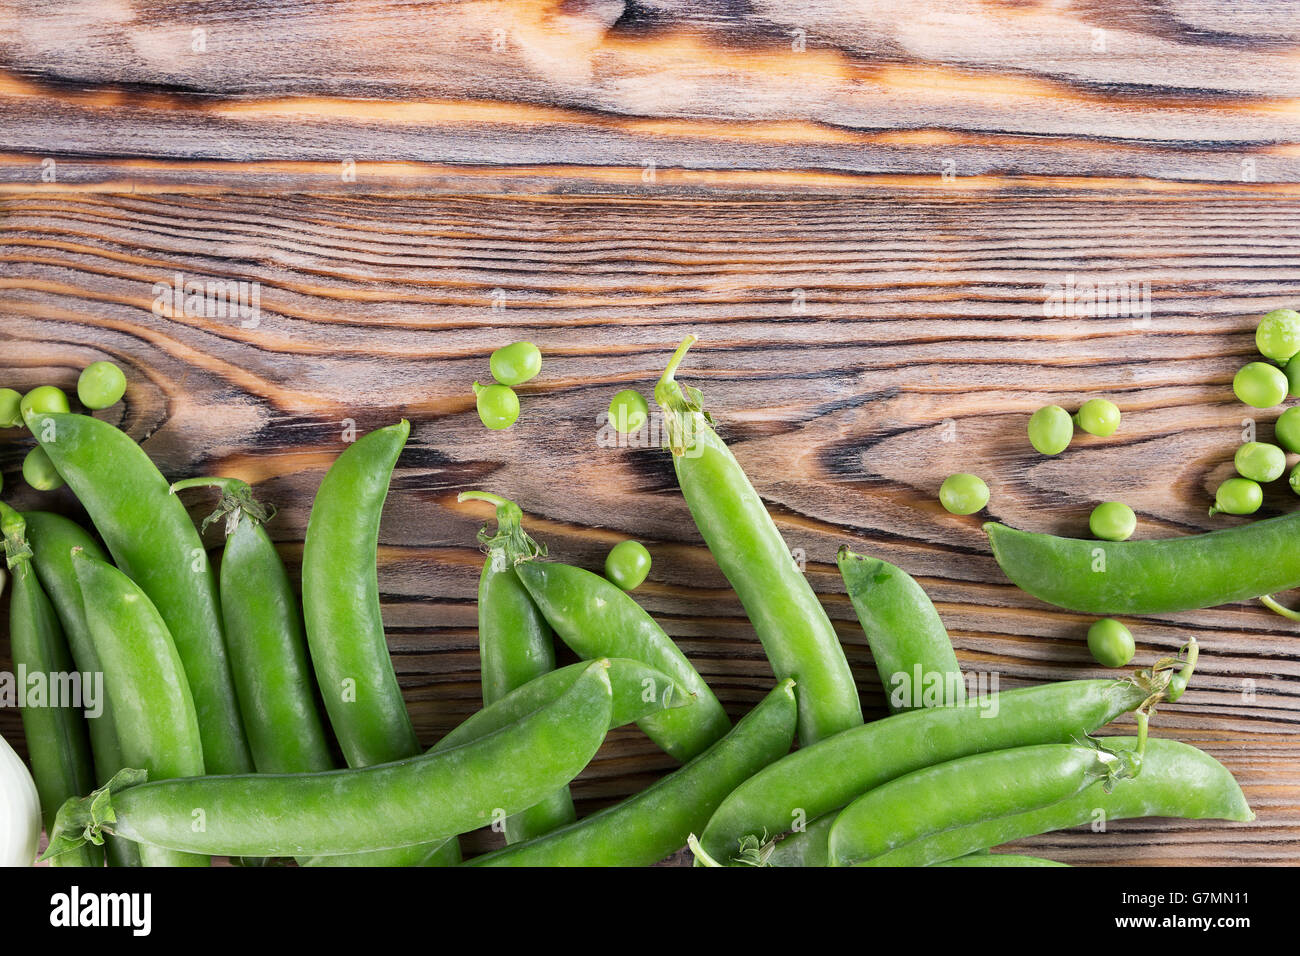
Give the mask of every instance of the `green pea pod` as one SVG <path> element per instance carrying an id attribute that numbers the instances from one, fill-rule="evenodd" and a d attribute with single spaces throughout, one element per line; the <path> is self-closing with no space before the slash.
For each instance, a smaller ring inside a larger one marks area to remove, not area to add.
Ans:
<path id="1" fill-rule="evenodd" d="M 179 654 L 163 619 L 142 589 L 118 569 L 79 550 L 72 552 L 87 624 L 103 669 L 113 708 L 123 758 L 131 768 L 141 768 L 158 780 L 204 774 L 204 756 L 195 706 Z M 175 852 L 152 845 L 142 845 L 139 852 L 145 866 L 205 866 L 210 862 L 206 856 Z M 199 806 L 195 804 L 183 813 L 185 827 L 197 822 L 190 811 Z"/>
<path id="2" fill-rule="evenodd" d="M 1016 854 L 998 854 L 974 853 L 969 855 L 933 864 L 940 867 L 1067 867 L 1070 865 L 1043 858 Z"/>
<path id="3" fill-rule="evenodd" d="M 413 847 L 479 828 L 501 813 L 508 815 L 532 806 L 580 773 L 596 752 L 605 736 L 611 714 L 611 687 L 604 662 L 594 662 L 561 697 L 506 728 L 463 746 L 364 768 L 305 774 L 208 777 L 145 783 L 71 802 L 62 809 L 51 845 L 54 854 L 104 829 L 134 840 L 191 852 L 248 856 L 274 856 L 356 854 L 379 847 Z M 190 825 L 194 813 L 201 810 L 205 825 L 201 830 Z"/>
<path id="4" fill-rule="evenodd" d="M 522 685 L 469 717 L 440 740 L 429 752 L 434 753 L 466 745 L 514 724 L 536 710 L 551 704 L 567 692 L 590 666 L 589 662 L 579 662 L 544 674 Z M 613 697 L 609 729 L 633 723 L 659 710 L 690 705 L 693 699 L 683 694 L 667 676 L 636 661 L 614 658 L 606 660 Z M 441 866 L 450 865 L 445 856 L 422 847 L 423 855 L 406 851 L 408 856 L 394 860 L 382 859 L 380 855 L 386 851 L 354 857 L 317 857 L 304 864 L 312 866 L 355 865 L 351 861 L 360 859 L 363 865 Z"/>
<path id="5" fill-rule="evenodd" d="M 1134 752 L 1143 745 L 1140 775 L 1117 781 L 1109 791 L 1099 782 L 1075 795 L 1052 805 L 1018 814 L 993 818 L 968 826 L 933 835 L 892 854 L 891 864 L 904 865 L 940 862 L 965 855 L 970 849 L 997 846 L 1017 839 L 1084 824 L 1096 825 L 1134 817 L 1164 817 L 1188 819 L 1216 819 L 1245 822 L 1255 819 L 1240 787 L 1226 768 L 1215 759 L 1196 748 L 1174 740 L 1153 738 L 1143 744 L 1138 737 L 1105 737 L 1105 746 L 1119 753 Z"/>
<path id="6" fill-rule="evenodd" d="M 727 446 L 712 429 L 698 390 L 675 382 L 675 373 L 695 337 L 689 335 L 674 355 L 655 389 L 655 398 L 664 411 L 675 471 L 685 500 L 710 551 L 741 600 L 778 678 L 796 680 L 800 711 L 799 739 L 804 746 L 863 722 L 856 686 L 841 644 L 828 617 L 750 481 Z"/>
<path id="7" fill-rule="evenodd" d="M 107 561 L 107 556 L 89 533 L 75 522 L 63 516 L 46 512 L 31 511 L 23 514 L 27 527 L 27 537 L 33 551 L 32 566 L 55 611 L 68 643 L 76 669 L 84 675 L 103 675 L 103 669 L 89 631 L 71 554 L 73 548 L 80 548 L 92 557 Z M 112 714 L 112 704 L 102 686 L 97 705 L 99 716 L 87 720 L 96 784 L 103 785 L 119 770 L 125 766 Z M 111 838 L 104 843 L 109 866 L 140 866 L 137 844 Z"/>
<path id="8" fill-rule="evenodd" d="M 849 597 L 869 643 L 892 713 L 924 707 L 960 704 L 966 697 L 961 672 L 949 636 L 932 602 L 917 582 L 903 570 L 883 560 L 854 553 L 845 547 L 838 552 L 838 564 Z"/>
<path id="9" fill-rule="evenodd" d="M 31 561 L 32 551 L 26 540 L 24 518 L 7 505 L 0 503 L 0 522 L 7 565 L 13 579 L 10 603 L 10 640 L 14 667 L 27 675 L 26 698 L 20 712 L 31 767 L 47 832 L 51 832 L 56 810 L 68 798 L 95 784 L 86 718 L 80 702 L 60 700 L 76 669 L 54 610 L 41 587 Z M 103 853 L 96 847 L 86 847 L 59 860 L 60 865 L 86 867 L 103 866 Z"/>
<path id="10" fill-rule="evenodd" d="M 313 666 L 329 719 L 349 767 L 357 768 L 399 760 L 419 753 L 419 745 L 396 678 L 384 632 L 378 586 L 377 553 L 380 520 L 393 469 L 410 432 L 409 422 L 405 421 L 372 431 L 355 442 L 339 456 L 322 481 L 311 510 L 303 552 L 302 577 L 304 621 Z M 329 865 L 417 865 L 424 855 L 418 848 L 401 848 L 352 861 L 344 859 L 329 861 Z M 459 850 L 453 842 L 443 849 L 441 863 L 459 862 Z"/>
<path id="11" fill-rule="evenodd" d="M 1129 760 L 1102 747 L 1067 744 L 1046 744 L 982 753 L 931 766 L 889 781 L 858 798 L 841 811 L 829 833 L 830 865 L 921 865 L 938 861 L 914 852 L 914 845 L 943 832 L 996 818 L 1039 809 L 1071 798 L 1099 779 L 1111 785 L 1137 771 L 1133 752 L 1125 752 Z M 984 848 L 971 845 L 966 853 Z"/>
<path id="12" fill-rule="evenodd" d="M 1293 546 L 1300 532 L 1299 512 L 1212 532 L 1169 539 L 1130 540 L 1118 542 L 1068 538 L 1025 532 L 992 522 L 984 525 L 997 563 L 1014 584 L 1041 600 L 1071 610 L 1101 615 L 1156 614 L 1211 607 L 1300 587 L 1300 549 Z"/>
<path id="13" fill-rule="evenodd" d="M 217 519 L 225 519 L 226 542 L 219 572 L 221 602 L 233 674 L 256 770 L 260 773 L 297 773 L 332 769 L 334 764 L 314 695 L 314 681 L 308 658 L 299 603 L 283 563 L 263 525 L 270 515 L 255 500 L 248 485 L 236 479 L 194 478 L 172 484 L 171 491 L 200 486 L 218 487 L 223 495 L 217 511 L 204 520 L 203 528 Z"/>
<path id="14" fill-rule="evenodd" d="M 789 751 L 798 718 L 792 681 L 783 681 L 723 738 L 690 762 L 629 799 L 545 836 L 473 859 L 470 866 L 646 866 L 661 860 L 685 844 L 688 836 L 705 823 L 713 809 L 740 782 Z"/>
<path id="15" fill-rule="evenodd" d="M 1063 743 L 1089 735 L 1127 711 L 1148 712 L 1158 701 L 1172 697 L 1175 677 L 1190 675 L 1195 643 L 1191 642 L 1181 675 L 1175 672 L 1178 661 L 1168 659 L 1124 679 L 1059 682 L 968 700 L 961 705 L 902 713 L 855 728 L 788 755 L 741 784 L 718 808 L 700 837 L 704 849 L 715 859 L 730 861 L 743 839 L 756 838 L 763 842 L 793 829 L 812 828 L 816 820 L 847 805 L 860 795 L 906 773 L 972 754 L 1034 744 Z M 778 845 L 778 855 L 799 859 L 806 853 L 798 848 L 813 841 L 798 831 Z M 816 858 L 815 846 L 805 855 Z"/>
<path id="16" fill-rule="evenodd" d="M 555 631 L 572 650 L 585 660 L 604 656 L 636 659 L 668 675 L 673 681 L 696 699 L 692 707 L 658 712 L 639 721 L 638 725 L 654 743 L 681 762 L 696 756 L 725 734 L 731 723 L 715 695 L 675 643 L 634 599 L 604 578 L 580 568 L 553 562 L 527 561 L 516 566 L 517 575 Z"/>
<path id="17" fill-rule="evenodd" d="M 538 552 L 542 549 L 521 530 L 522 511 L 514 503 L 485 492 L 469 492 L 460 495 L 457 501 L 474 500 L 487 501 L 496 507 L 498 534 L 489 536 L 485 528 L 480 534 L 487 557 L 480 578 L 478 593 L 478 624 L 483 702 L 489 706 L 528 681 L 555 669 L 554 637 L 549 625 L 518 578 L 508 558 L 507 539 L 517 546 Z M 567 786 L 535 806 L 503 822 L 508 845 L 537 837 L 573 821 L 577 815 Z"/>
<path id="18" fill-rule="evenodd" d="M 191 688 L 201 730 L 205 762 L 212 773 L 237 773 L 252 769 L 225 645 L 215 578 L 198 535 L 184 506 L 168 491 L 168 483 L 134 440 L 107 422 L 79 414 L 38 413 L 27 423 L 58 471 L 86 509 L 118 567 L 136 582 L 156 607 L 174 639 Z"/>

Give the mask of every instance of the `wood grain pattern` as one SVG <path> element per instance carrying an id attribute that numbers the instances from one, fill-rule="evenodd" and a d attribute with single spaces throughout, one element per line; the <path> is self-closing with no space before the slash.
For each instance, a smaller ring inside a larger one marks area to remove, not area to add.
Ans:
<path id="1" fill-rule="evenodd" d="M 934 494 L 949 471 L 974 469 L 990 481 L 992 515 L 1021 527 L 1081 534 L 1095 501 L 1122 497 L 1139 512 L 1141 535 L 1183 534 L 1242 519 L 1205 517 L 1212 487 L 1227 474 L 1246 410 L 1231 396 L 1230 377 L 1253 351 L 1253 323 L 1264 310 L 1300 302 L 1298 200 L 1252 194 L 1100 201 L 1088 190 L 1051 196 L 805 198 L 801 200 L 261 194 L 237 190 L 210 194 L 14 191 L 1 198 L 0 359 L 8 386 L 73 385 L 79 368 L 100 357 L 122 364 L 131 383 L 125 404 L 106 413 L 138 438 L 169 478 L 217 472 L 245 478 L 282 510 L 270 527 L 295 570 L 312 495 L 351 418 L 362 431 L 407 415 L 415 426 L 386 509 L 379 568 L 391 647 L 422 741 L 431 742 L 479 705 L 474 599 L 480 557 L 472 543 L 483 509 L 454 503 L 457 491 L 483 486 L 518 499 L 556 558 L 596 568 L 613 542 L 630 535 L 647 543 L 656 565 L 638 597 L 676 639 L 736 716 L 773 681 L 751 628 L 692 525 L 662 450 L 601 447 L 597 418 L 620 387 L 648 389 L 686 331 L 702 336 L 682 377 L 699 386 L 792 547 L 806 551 L 809 576 L 841 633 L 871 716 L 885 712 L 869 653 L 833 566 L 837 546 L 848 542 L 911 570 L 935 599 L 966 670 L 997 673 L 1001 688 L 1101 674 L 1082 644 L 1087 618 L 1044 606 L 1007 583 L 992 560 L 977 520 L 946 515 Z M 1193 632 L 1204 647 L 1199 675 L 1183 701 L 1160 711 L 1156 732 L 1205 746 L 1236 773 L 1260 818 L 1249 826 L 1141 821 L 1025 841 L 1036 851 L 1075 863 L 1294 863 L 1300 843 L 1300 644 L 1292 626 L 1252 603 L 1135 620 L 1140 662 L 1168 652 Z M 487 433 L 476 420 L 469 388 L 493 348 L 521 337 L 538 342 L 546 356 L 543 375 L 522 389 L 523 417 L 508 433 Z M 154 315 L 152 285 L 175 275 L 260 282 L 262 315 L 256 329 L 228 320 Z M 1058 459 L 1036 456 L 1023 435 L 1028 413 L 1048 401 L 1072 405 L 1106 395 L 1124 408 L 1123 428 L 1110 439 L 1081 438 Z M 671 765 L 636 730 L 617 731 L 575 789 L 585 811 L 637 790 Z M 1043 287 L 1068 277 L 1149 282 L 1152 318 L 1046 318 Z M 12 431 L 0 448 L 6 497 L 22 506 L 72 503 L 24 489 L 18 471 L 28 442 Z M 1267 514 L 1294 507 L 1289 491 L 1269 494 Z M 0 711 L 0 733 L 13 734 L 17 715 Z M 1256 413 L 1261 437 L 1270 436 L 1272 413 Z"/>
<path id="2" fill-rule="evenodd" d="M 117 180 L 175 162 L 197 163 L 242 184 L 239 163 L 316 164 L 337 168 L 345 160 L 371 164 L 430 164 L 518 189 L 515 171 L 532 169 L 542 188 L 607 188 L 612 170 L 633 185 L 648 165 L 683 176 L 746 173 L 756 189 L 776 180 L 815 185 L 866 174 L 938 177 L 946 167 L 956 177 L 1037 176 L 1192 182 L 1296 182 L 1300 177 L 1300 13 L 1288 0 L 1239 4 L 1209 0 L 1038 2 L 935 0 L 920 6 L 883 0 L 707 2 L 636 0 L 297 3 L 269 5 L 251 0 L 182 7 L 144 0 L 55 5 L 28 0 L 2 0 L 0 9 L 0 142 L 6 155 L 0 179 L 42 183 L 40 159 L 70 160 L 63 183 L 114 166 Z"/>

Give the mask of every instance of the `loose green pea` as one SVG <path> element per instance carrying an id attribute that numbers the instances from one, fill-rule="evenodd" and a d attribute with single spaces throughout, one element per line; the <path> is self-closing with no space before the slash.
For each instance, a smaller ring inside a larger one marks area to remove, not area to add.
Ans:
<path id="1" fill-rule="evenodd" d="M 1275 424 L 1275 439 L 1282 448 L 1289 452 L 1300 453 L 1300 406 L 1294 406 L 1287 409 L 1280 415 Z M 1295 363 L 1295 367 L 1300 368 L 1300 363 Z"/>
<path id="2" fill-rule="evenodd" d="M 1111 618 L 1105 618 L 1095 622 L 1088 630 L 1087 643 L 1090 651 L 1097 662 L 1108 667 L 1124 667 L 1131 661 L 1135 653 L 1135 641 L 1129 629 L 1123 623 Z"/>
<path id="3" fill-rule="evenodd" d="M 1099 539 L 1111 541 L 1124 541 L 1132 535 L 1136 527 L 1136 517 L 1132 509 L 1124 503 L 1116 501 L 1108 501 L 1100 504 L 1091 512 L 1089 524 L 1092 534 Z"/>
<path id="4" fill-rule="evenodd" d="M 1280 363 L 1287 363 L 1300 349 L 1300 313 L 1290 309 L 1281 308 L 1271 311 L 1262 318 L 1256 330 L 1256 342 L 1259 352 L 1267 358 Z"/>
<path id="5" fill-rule="evenodd" d="M 9 388 L 0 388 L 0 428 L 6 428 L 18 426 L 23 423 L 21 408 L 22 394 L 13 389 Z"/>
<path id="6" fill-rule="evenodd" d="M 1261 487 L 1256 481 L 1241 477 L 1233 477 L 1224 481 L 1216 491 L 1215 504 L 1209 511 L 1210 516 L 1220 513 L 1235 515 L 1246 515 L 1254 513 L 1261 507 L 1263 498 Z"/>
<path id="7" fill-rule="evenodd" d="M 1289 387 L 1287 376 L 1275 366 L 1264 362 L 1252 362 L 1240 369 L 1233 379 L 1233 390 L 1237 397 L 1246 404 L 1256 408 L 1268 408 L 1280 404 L 1287 395 Z"/>
<path id="8" fill-rule="evenodd" d="M 48 413 L 66 413 L 70 411 L 69 401 L 65 393 L 57 387 L 48 385 L 35 388 L 25 394 L 20 401 L 20 409 L 24 422 L 34 415 Z"/>
<path id="9" fill-rule="evenodd" d="M 1236 469 L 1241 476 L 1259 482 L 1270 482 L 1280 477 L 1286 469 L 1286 456 L 1284 451 L 1275 445 L 1259 442 L 1249 442 L 1240 446 L 1235 453 L 1234 460 Z"/>
<path id="10" fill-rule="evenodd" d="M 618 543 L 608 554 L 605 563 L 605 577 L 624 591 L 632 591 L 646 579 L 651 566 L 651 557 L 647 549 L 637 541 L 629 540 Z"/>
<path id="11" fill-rule="evenodd" d="M 1065 409 L 1057 405 L 1050 405 L 1037 410 L 1030 418 L 1027 429 L 1030 442 L 1036 450 L 1045 455 L 1057 455 L 1067 448 L 1073 436 L 1073 420 Z"/>
<path id="12" fill-rule="evenodd" d="M 1288 481 L 1290 486 L 1294 493 L 1300 495 L 1300 464 L 1297 464 L 1290 474 Z"/>
<path id="13" fill-rule="evenodd" d="M 127 382 L 123 371 L 110 361 L 97 361 L 86 367 L 79 377 L 77 388 L 78 398 L 85 407 L 94 410 L 107 408 L 118 402 L 124 395 Z"/>
<path id="14" fill-rule="evenodd" d="M 22 472 L 24 479 L 32 488 L 42 491 L 49 491 L 57 489 L 63 485 L 64 481 L 57 471 L 43 448 L 38 446 L 29 451 L 25 458 L 22 467 Z"/>
<path id="15" fill-rule="evenodd" d="M 542 359 L 540 351 L 532 342 L 520 341 L 503 347 L 494 351 L 490 358 L 490 368 L 493 376 L 501 385 L 512 386 L 521 384 L 535 377 L 540 371 Z"/>
<path id="16" fill-rule="evenodd" d="M 509 386 L 499 384 L 484 386 L 476 381 L 473 386 L 476 396 L 477 411 L 483 424 L 490 429 L 497 430 L 508 428 L 517 421 L 520 411 L 518 396 Z"/>
<path id="17" fill-rule="evenodd" d="M 609 422 L 619 433 L 630 434 L 639 431 L 648 419 L 649 410 L 647 400 L 638 392 L 631 389 L 619 391 L 612 399 L 609 410 Z"/>
<path id="18" fill-rule="evenodd" d="M 939 498 L 944 508 L 951 513 L 959 515 L 969 515 L 981 510 L 989 501 L 989 490 L 985 482 L 976 475 L 968 473 L 955 473 L 945 479 L 939 491 Z"/>
<path id="19" fill-rule="evenodd" d="M 1099 437 L 1108 437 L 1116 431 L 1120 423 L 1121 413 L 1116 404 L 1104 399 L 1091 399 L 1083 404 L 1078 413 L 1074 416 L 1074 420 L 1083 431 Z"/>

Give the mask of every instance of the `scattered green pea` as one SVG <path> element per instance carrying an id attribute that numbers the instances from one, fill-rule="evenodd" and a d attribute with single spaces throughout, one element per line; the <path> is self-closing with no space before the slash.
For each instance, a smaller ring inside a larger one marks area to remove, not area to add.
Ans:
<path id="1" fill-rule="evenodd" d="M 651 557 L 647 549 L 636 540 L 627 540 L 620 543 L 610 550 L 605 560 L 605 577 L 623 591 L 632 591 L 646 579 L 651 566 Z"/>
<path id="2" fill-rule="evenodd" d="M 638 392 L 631 389 L 619 391 L 612 399 L 609 410 L 609 422 L 619 433 L 630 434 L 639 431 L 648 419 L 649 410 L 647 400 Z"/>
<path id="3" fill-rule="evenodd" d="M 1256 330 L 1256 342 L 1259 352 L 1267 358 L 1285 365 L 1300 349 L 1300 313 L 1290 309 L 1283 308 L 1271 311 L 1262 318 Z"/>
<path id="4" fill-rule="evenodd" d="M 1290 474 L 1288 481 L 1290 486 L 1294 493 L 1300 495 L 1300 464 L 1297 464 Z"/>
<path id="5" fill-rule="evenodd" d="M 1089 627 L 1087 638 L 1088 647 L 1095 660 L 1104 666 L 1114 668 L 1126 666 L 1132 659 L 1135 653 L 1135 641 L 1129 629 L 1119 621 L 1111 618 L 1106 618 L 1097 621 Z"/>
<path id="6" fill-rule="evenodd" d="M 1288 384 L 1288 396 L 1293 398 L 1300 397 L 1300 363 L 1289 362 L 1284 371 Z"/>
<path id="7" fill-rule="evenodd" d="M 956 473 L 946 477 L 939 490 L 939 498 L 944 508 L 951 513 L 959 515 L 969 515 L 981 510 L 989 501 L 989 490 L 985 482 L 976 475 L 968 473 Z"/>
<path id="8" fill-rule="evenodd" d="M 86 408 L 94 410 L 107 408 L 118 402 L 124 395 L 127 382 L 123 371 L 116 365 L 108 361 L 97 361 L 86 367 L 79 377 L 77 387 L 78 398 Z"/>
<path id="9" fill-rule="evenodd" d="M 1289 452 L 1300 453 L 1300 406 L 1294 406 L 1282 412 L 1275 424 L 1275 439 L 1282 448 Z M 1300 363 L 1296 363 L 1296 367 L 1300 368 Z"/>
<path id="10" fill-rule="evenodd" d="M 494 351 L 490 358 L 490 368 L 493 376 L 501 385 L 512 386 L 521 384 L 535 377 L 540 371 L 542 359 L 540 351 L 532 342 L 520 341 L 503 347 Z"/>
<path id="11" fill-rule="evenodd" d="M 1242 477 L 1258 482 L 1270 482 L 1280 477 L 1286 469 L 1286 456 L 1284 451 L 1275 445 L 1259 442 L 1249 442 L 1240 446 L 1235 453 L 1234 460 L 1236 469 Z"/>
<path id="12" fill-rule="evenodd" d="M 1084 403 L 1073 419 L 1084 432 L 1101 437 L 1108 437 L 1116 431 L 1120 423 L 1121 413 L 1116 404 L 1104 399 L 1091 399 Z"/>
<path id="13" fill-rule="evenodd" d="M 520 410 L 518 396 L 509 386 L 498 384 L 484 386 L 476 381 L 473 386 L 476 397 L 477 410 L 482 423 L 490 429 L 497 430 L 508 428 L 517 421 Z"/>
<path id="14" fill-rule="evenodd" d="M 22 425 L 23 421 L 21 409 L 22 394 L 11 388 L 0 388 L 0 428 L 8 428 Z"/>
<path id="15" fill-rule="evenodd" d="M 1109 501 L 1099 504 L 1091 513 L 1089 523 L 1092 534 L 1099 539 L 1111 541 L 1123 541 L 1130 537 L 1136 529 L 1136 516 L 1132 509 L 1124 503 L 1116 501 Z"/>
<path id="16" fill-rule="evenodd" d="M 1214 506 L 1208 511 L 1211 516 L 1220 513 L 1235 515 L 1246 515 L 1254 513 L 1261 507 L 1263 498 L 1261 486 L 1255 481 L 1244 477 L 1233 477 L 1224 481 L 1217 489 Z"/>
<path id="17" fill-rule="evenodd" d="M 1233 391 L 1242 402 L 1256 408 L 1268 408 L 1278 405 L 1286 398 L 1289 387 L 1287 376 L 1276 366 L 1263 362 L 1253 362 L 1246 365 L 1238 371 L 1233 380 Z"/>
<path id="18" fill-rule="evenodd" d="M 33 415 L 47 413 L 66 413 L 70 411 L 69 401 L 65 393 L 57 387 L 46 385 L 35 388 L 25 394 L 20 401 L 20 410 L 24 422 Z"/>
<path id="19" fill-rule="evenodd" d="M 50 491 L 59 488 L 64 482 L 43 448 L 38 446 L 31 449 L 25 458 L 22 467 L 22 472 L 24 479 L 32 488 L 42 491 Z"/>
<path id="20" fill-rule="evenodd" d="M 1065 409 L 1057 405 L 1050 405 L 1039 409 L 1031 416 L 1027 428 L 1029 440 L 1036 450 L 1045 455 L 1057 455 L 1067 448 L 1073 436 L 1073 420 Z"/>

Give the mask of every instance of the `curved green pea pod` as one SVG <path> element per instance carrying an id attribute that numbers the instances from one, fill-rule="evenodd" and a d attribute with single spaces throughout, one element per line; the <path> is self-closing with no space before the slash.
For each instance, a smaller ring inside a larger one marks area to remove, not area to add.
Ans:
<path id="1" fill-rule="evenodd" d="M 1196 748 L 1173 740 L 1154 738 L 1146 741 L 1139 776 L 1117 781 L 1108 793 L 1102 784 L 1094 784 L 1075 795 L 1051 805 L 1022 813 L 998 817 L 929 837 L 892 854 L 891 865 L 919 865 L 953 859 L 977 849 L 1000 845 L 1017 839 L 1084 824 L 1094 824 L 1136 817 L 1166 817 L 1188 819 L 1216 819 L 1245 822 L 1255 819 L 1240 787 L 1223 764 Z M 1135 752 L 1140 743 L 1137 737 L 1105 737 L 1102 742 L 1116 752 Z"/>
<path id="2" fill-rule="evenodd" d="M 675 373 L 696 337 L 688 336 L 674 355 L 656 387 L 655 398 L 664 411 L 675 473 L 685 500 L 707 546 L 742 602 L 778 678 L 797 681 L 800 712 L 799 739 L 804 746 L 864 722 L 855 682 L 836 632 L 815 592 L 798 566 L 760 497 L 728 447 L 712 429 L 698 390 L 675 382 Z"/>
<path id="3" fill-rule="evenodd" d="M 1212 607 L 1300 586 L 1300 549 L 1294 546 L 1300 531 L 1299 511 L 1222 530 L 1177 538 L 1113 542 L 1070 538 L 1020 531 L 992 521 L 984 525 L 995 558 L 1010 581 L 1037 598 L 1066 609 L 1105 616 L 1153 614 Z"/>
<path id="4" fill-rule="evenodd" d="M 797 710 L 792 681 L 784 681 L 775 688 L 723 738 L 690 762 L 629 799 L 544 836 L 473 859 L 468 866 L 646 866 L 658 862 L 682 846 L 689 835 L 706 822 L 710 813 L 732 788 L 758 770 L 788 752 L 795 733 Z"/>
<path id="5" fill-rule="evenodd" d="M 1132 752 L 1127 752 L 1129 760 L 1098 746 L 1046 744 L 982 753 L 931 766 L 889 781 L 859 797 L 839 814 L 828 835 L 832 866 L 865 865 L 871 866 L 918 865 L 939 861 L 914 852 L 914 847 L 937 835 L 994 818 L 1032 811 L 1067 800 L 1100 779 L 1113 785 L 1136 770 Z M 967 852 L 985 848 L 972 845 Z"/>
<path id="6" fill-rule="evenodd" d="M 957 704 L 965 700 L 965 688 L 950 638 L 934 606 L 919 584 L 903 570 L 883 560 L 840 549 L 837 560 L 846 590 L 869 643 L 891 712 Z"/>
<path id="7" fill-rule="evenodd" d="M 105 674 L 123 758 L 131 768 L 141 768 L 158 779 L 195 777 L 204 773 L 204 758 L 197 715 L 181 659 L 163 619 L 141 588 L 116 568 L 81 551 L 72 553 L 88 627 Z M 182 853 L 150 845 L 140 847 L 141 861 L 148 866 L 207 866 L 207 856 Z M 189 827 L 194 820 L 187 810 L 183 824 Z"/>
<path id="8" fill-rule="evenodd" d="M 696 700 L 691 707 L 657 712 L 640 720 L 637 725 L 659 746 L 679 761 L 689 760 L 725 734 L 731 723 L 715 695 L 670 637 L 634 599 L 606 579 L 584 569 L 553 562 L 527 561 L 516 566 L 516 573 L 559 637 L 584 660 L 600 657 L 623 657 L 640 661 L 664 673 Z"/>
<path id="9" fill-rule="evenodd" d="M 118 567 L 137 583 L 158 610 L 179 652 L 198 716 L 206 764 L 212 773 L 237 773 L 252 769 L 226 650 L 215 577 L 198 534 L 184 506 L 169 491 L 168 483 L 135 440 L 107 422 L 79 414 L 35 413 L 27 420 L 31 431 L 90 516 Z"/>
<path id="10" fill-rule="evenodd" d="M 1016 854 L 1000 854 L 974 853 L 966 856 L 933 864 L 940 867 L 1069 867 L 1067 864 L 1043 858 Z"/>
<path id="11" fill-rule="evenodd" d="M 26 699 L 19 710 L 46 831 L 50 830 L 58 807 L 67 799 L 93 785 L 94 777 L 87 725 L 81 702 L 53 699 L 75 668 L 56 614 L 40 584 L 31 560 L 32 552 L 26 540 L 24 518 L 7 505 L 0 503 L 0 529 L 3 533 L 5 555 L 12 578 L 10 605 L 10 642 L 14 666 L 27 674 Z M 84 847 L 60 860 L 59 865 L 87 867 L 103 866 L 103 852 L 97 847 Z M 31 678 L 40 675 L 41 685 L 31 685 Z"/>
<path id="12" fill-rule="evenodd" d="M 103 669 L 89 629 L 72 558 L 72 549 L 80 548 L 91 557 L 107 561 L 107 556 L 89 533 L 70 518 L 51 513 L 34 511 L 24 513 L 28 539 L 33 551 L 32 565 L 59 619 L 77 670 L 83 674 L 102 675 Z M 102 688 L 98 704 L 99 716 L 87 719 L 96 784 L 102 786 L 125 766 L 106 688 Z M 110 866 L 140 866 L 139 852 L 135 843 L 111 838 L 104 843 Z"/>
<path id="13" fill-rule="evenodd" d="M 972 754 L 1034 744 L 1063 743 L 1089 735 L 1127 711 L 1148 709 L 1171 694 L 1177 661 L 1166 660 L 1123 679 L 1059 682 L 968 700 L 958 706 L 909 711 L 859 726 L 788 755 L 746 781 L 723 801 L 701 835 L 701 844 L 710 856 L 724 862 L 731 860 L 742 840 L 755 837 L 764 843 L 777 835 L 806 827 L 883 783 L 922 768 Z M 778 843 L 776 857 L 817 859 L 818 850 L 806 833 L 797 832 Z"/>
<path id="14" fill-rule="evenodd" d="M 604 662 L 593 662 L 562 696 L 498 732 L 461 746 L 371 767 L 304 774 L 207 777 L 151 782 L 110 789 L 64 806 L 50 844 L 55 855 L 88 835 L 108 830 L 130 839 L 190 852 L 257 857 L 352 854 L 374 850 L 430 844 L 532 806 L 572 779 L 586 766 L 604 739 L 612 707 L 611 686 Z M 201 811 L 205 825 L 200 830 L 190 824 L 195 813 Z"/>

